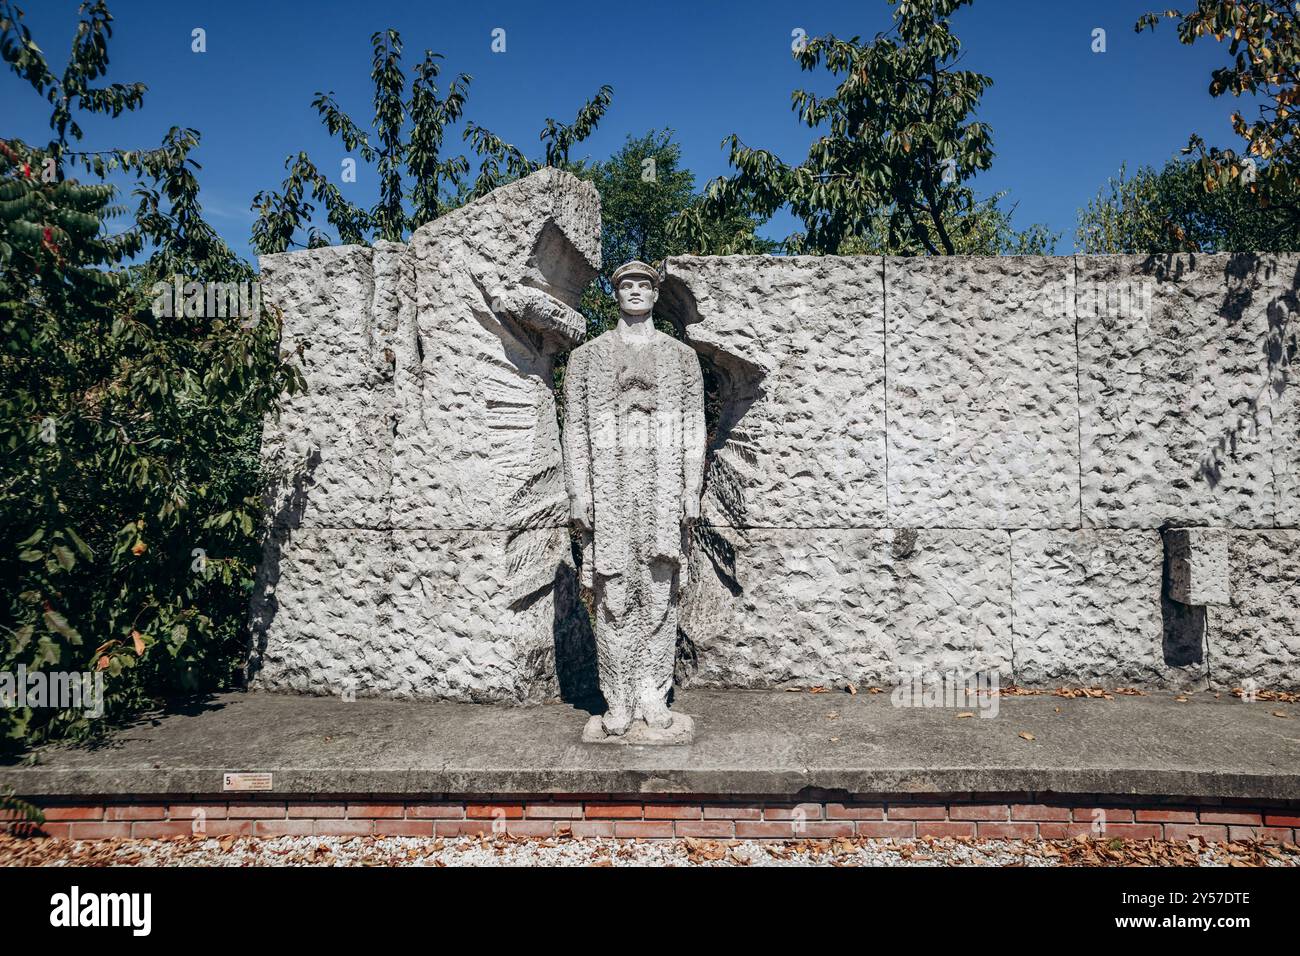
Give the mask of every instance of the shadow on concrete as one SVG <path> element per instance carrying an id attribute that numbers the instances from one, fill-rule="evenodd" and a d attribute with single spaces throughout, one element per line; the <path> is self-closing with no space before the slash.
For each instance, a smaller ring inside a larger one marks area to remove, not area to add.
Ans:
<path id="1" fill-rule="evenodd" d="M 744 490 L 750 483 L 743 472 L 757 461 L 758 443 L 743 425 L 744 416 L 763 393 L 764 370 L 741 357 L 691 339 L 688 327 L 702 321 L 692 292 L 680 279 L 669 275 L 661 289 L 660 311 L 680 332 L 680 338 L 695 349 L 701 365 L 704 382 L 707 439 L 703 498 L 722 518 L 721 526 L 713 523 L 704 515 L 692 533 L 693 543 L 710 561 L 720 583 L 736 598 L 743 592 L 735 568 L 736 549 L 726 532 L 743 534 L 747 513 Z M 683 661 L 683 645 L 679 639 L 679 666 Z"/>
<path id="2" fill-rule="evenodd" d="M 1198 475 L 1213 490 L 1222 481 L 1225 467 L 1237 458 L 1242 440 L 1258 436 L 1261 431 L 1261 407 L 1278 399 L 1288 387 L 1292 366 L 1300 355 L 1300 336 L 1291 324 L 1291 315 L 1300 310 L 1300 270 L 1299 266 L 1291 277 L 1287 291 L 1273 297 L 1265 306 L 1268 328 L 1260 347 L 1264 381 L 1256 394 L 1234 404 L 1230 418 L 1215 435 L 1209 436 L 1199 459 Z M 1271 266 L 1259 253 L 1230 253 L 1224 273 L 1224 295 L 1217 312 L 1232 327 L 1241 325 L 1262 280 L 1272 279 Z M 1196 253 L 1170 253 L 1148 256 L 1141 265 L 1142 272 L 1161 281 L 1178 281 L 1187 270 L 1196 266 Z M 1196 319 L 1184 305 L 1183 318 L 1190 324 Z"/>
<path id="3" fill-rule="evenodd" d="M 565 565 L 558 570 L 554 587 L 554 664 L 561 700 L 591 714 L 603 714 L 607 708 L 598 684 L 595 636 L 590 614 L 582 596 L 577 574 L 573 567 Z"/>
<path id="4" fill-rule="evenodd" d="M 1162 621 L 1162 647 L 1163 659 L 1166 666 L 1179 668 L 1198 667 L 1206 671 L 1207 640 L 1207 609 L 1203 606 L 1186 605 L 1170 599 L 1171 573 L 1168 551 L 1161 543 L 1164 554 L 1160 594 Z"/>
<path id="5" fill-rule="evenodd" d="M 312 449 L 303 467 L 292 476 L 290 491 L 271 518 L 263 540 L 262 560 L 256 572 L 248 622 L 248 656 L 242 675 L 244 688 L 249 685 L 259 670 L 266 650 L 268 631 L 279 610 L 275 587 L 280 578 L 280 561 L 282 552 L 295 530 L 299 528 L 307 506 L 309 490 L 314 483 L 314 474 L 321 461 L 319 449 Z M 266 497 L 268 505 L 274 500 L 274 484 Z"/>

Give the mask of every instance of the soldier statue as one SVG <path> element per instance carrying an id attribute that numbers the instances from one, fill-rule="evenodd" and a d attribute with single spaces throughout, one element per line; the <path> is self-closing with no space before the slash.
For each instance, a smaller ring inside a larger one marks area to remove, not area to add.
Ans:
<path id="1" fill-rule="evenodd" d="M 668 707 L 676 654 L 678 596 L 685 577 L 689 525 L 699 517 L 705 450 L 703 383 L 698 357 L 690 347 L 656 329 L 651 316 L 660 291 L 657 270 L 634 260 L 620 267 L 611 278 L 620 313 L 617 327 L 572 351 L 565 374 L 564 465 L 571 515 L 583 538 L 582 582 L 594 594 L 598 677 L 608 711 L 590 720 L 583 736 L 588 742 L 681 743 L 693 739 L 693 720 Z"/>

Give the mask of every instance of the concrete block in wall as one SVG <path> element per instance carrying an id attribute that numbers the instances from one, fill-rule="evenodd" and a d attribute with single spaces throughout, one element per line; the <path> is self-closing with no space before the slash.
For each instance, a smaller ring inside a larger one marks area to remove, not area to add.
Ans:
<path id="1" fill-rule="evenodd" d="M 989 257 L 941 256 L 885 259 L 889 506 L 891 524 L 906 527 L 1046 528 L 1079 526 L 1078 376 L 1072 293 L 1073 261 L 1067 257 Z"/>
<path id="2" fill-rule="evenodd" d="M 1228 534 L 1224 529 L 1198 528 L 1166 529 L 1164 536 L 1168 574 L 1169 597 L 1183 604 L 1192 605 L 1220 605 L 1229 603 L 1229 559 Z"/>

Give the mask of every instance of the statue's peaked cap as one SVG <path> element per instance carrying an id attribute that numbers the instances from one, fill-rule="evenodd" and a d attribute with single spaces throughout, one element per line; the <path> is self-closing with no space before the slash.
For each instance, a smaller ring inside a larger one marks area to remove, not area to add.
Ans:
<path id="1" fill-rule="evenodd" d="M 649 278 L 654 287 L 658 288 L 660 281 L 659 272 L 653 267 L 639 260 L 632 260 L 617 268 L 611 278 L 612 287 L 616 288 L 623 277 L 631 275 Z"/>

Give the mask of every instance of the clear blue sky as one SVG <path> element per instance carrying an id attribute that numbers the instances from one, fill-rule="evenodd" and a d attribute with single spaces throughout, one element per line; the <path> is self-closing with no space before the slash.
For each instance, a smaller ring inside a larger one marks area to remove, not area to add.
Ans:
<path id="1" fill-rule="evenodd" d="M 731 133 L 797 163 L 812 135 L 790 111 L 790 94 L 797 86 L 826 92 L 830 75 L 802 73 L 790 55 L 791 30 L 870 37 L 889 26 L 892 7 L 884 0 L 793 3 L 770 0 L 660 0 L 650 3 L 475 2 L 343 0 L 186 3 L 175 0 L 112 0 L 115 23 L 109 80 L 148 84 L 144 109 L 115 121 L 88 121 L 85 148 L 153 146 L 171 125 L 196 127 L 204 136 L 199 159 L 205 214 L 239 253 L 250 257 L 251 196 L 282 181 L 285 156 L 305 148 L 321 168 L 337 170 L 344 152 L 327 137 L 310 103 L 317 90 L 334 90 L 354 119 L 370 118 L 369 34 L 390 26 L 400 30 L 411 62 L 427 47 L 446 56 L 444 76 L 466 71 L 474 77 L 466 115 L 537 157 L 542 152 L 537 136 L 546 115 L 566 121 L 602 83 L 614 86 L 614 102 L 598 130 L 573 156 L 606 157 L 629 135 L 671 126 L 699 183 L 729 171 L 721 141 Z M 1169 0 L 978 0 L 953 18 L 966 54 L 964 65 L 994 78 L 978 115 L 994 129 L 994 167 L 974 181 L 980 196 L 1007 189 L 1020 227 L 1039 220 L 1063 234 L 1057 252 L 1072 251 L 1076 212 L 1123 163 L 1161 165 L 1196 131 L 1212 143 L 1229 144 L 1231 100 L 1208 97 L 1209 70 L 1226 60 L 1226 49 L 1208 40 L 1189 48 L 1178 43 L 1172 21 L 1138 36 L 1132 26 L 1141 13 L 1170 6 Z M 37 42 L 61 69 L 75 21 L 76 0 L 20 0 Z M 10 74 L 3 81 L 3 134 L 43 143 L 49 107 Z M 363 203 L 374 197 L 362 163 L 358 183 L 341 187 Z M 191 53 L 191 30 L 206 29 L 207 53 Z M 1092 53 L 1092 30 L 1107 30 L 1107 52 Z M 766 231 L 783 237 L 796 223 L 783 215 Z M 492 30 L 506 30 L 506 53 L 491 52 Z M 464 153 L 457 129 L 447 145 Z"/>

